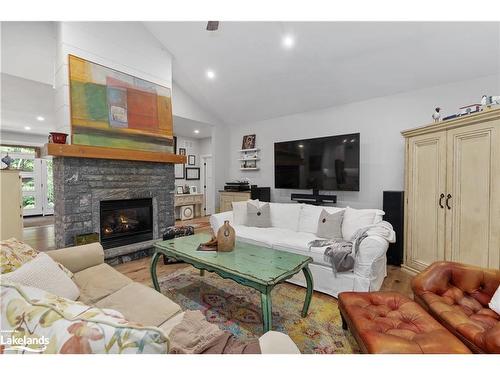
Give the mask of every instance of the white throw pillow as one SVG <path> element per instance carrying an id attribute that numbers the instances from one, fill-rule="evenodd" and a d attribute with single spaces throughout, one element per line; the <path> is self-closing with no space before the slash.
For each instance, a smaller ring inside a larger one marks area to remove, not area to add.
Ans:
<path id="1" fill-rule="evenodd" d="M 39 253 L 34 259 L 24 264 L 19 268 L 14 271 L 1 276 L 2 280 L 20 284 L 25 286 L 38 288 L 55 295 L 74 301 L 79 297 L 80 291 L 76 284 L 61 270 L 56 262 L 48 255 L 44 253 Z"/>
<path id="2" fill-rule="evenodd" d="M 500 314 L 500 286 L 499 286 L 489 302 L 489 306 L 491 310 L 495 311 L 499 316 Z"/>
<path id="3" fill-rule="evenodd" d="M 348 241 L 351 240 L 356 231 L 366 226 L 378 223 L 382 220 L 383 215 L 385 214 L 383 211 L 375 209 L 355 209 L 348 207 L 345 210 L 342 225 L 342 233 L 344 240 Z"/>
<path id="4" fill-rule="evenodd" d="M 324 209 L 330 214 L 336 213 L 344 210 L 344 208 L 333 207 L 329 206 L 316 206 L 308 204 L 303 204 L 300 212 L 298 230 L 300 232 L 304 232 L 309 233 L 316 234 L 318 230 L 318 221 L 321 213 Z"/>
<path id="5" fill-rule="evenodd" d="M 299 220 L 302 204 L 292 203 L 270 203 L 270 209 L 271 223 L 272 227 L 278 228 L 289 229 L 293 231 L 298 231 L 299 224 Z"/>
<path id="6" fill-rule="evenodd" d="M 233 214 L 233 224 L 238 225 L 247 225 L 247 202 L 250 202 L 254 204 L 258 205 L 259 200 L 247 200 L 249 201 L 244 201 L 232 202 Z"/>

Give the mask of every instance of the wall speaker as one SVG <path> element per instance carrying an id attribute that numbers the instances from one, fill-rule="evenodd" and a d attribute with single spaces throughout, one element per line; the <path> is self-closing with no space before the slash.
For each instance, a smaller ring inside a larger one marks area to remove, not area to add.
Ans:
<path id="1" fill-rule="evenodd" d="M 383 191 L 383 210 L 385 213 L 384 220 L 391 224 L 396 234 L 396 242 L 390 244 L 387 253 L 387 264 L 399 266 L 403 263 L 403 256 L 404 240 L 403 236 L 404 228 L 404 191 Z"/>

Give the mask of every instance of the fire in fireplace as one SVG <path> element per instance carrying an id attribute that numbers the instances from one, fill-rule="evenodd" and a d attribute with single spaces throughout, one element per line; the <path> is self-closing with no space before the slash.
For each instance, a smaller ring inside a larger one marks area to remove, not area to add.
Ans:
<path id="1" fill-rule="evenodd" d="M 153 240 L 153 210 L 151 197 L 144 199 L 110 200 L 100 202 L 100 234 L 102 246 L 106 249 L 149 240 Z"/>

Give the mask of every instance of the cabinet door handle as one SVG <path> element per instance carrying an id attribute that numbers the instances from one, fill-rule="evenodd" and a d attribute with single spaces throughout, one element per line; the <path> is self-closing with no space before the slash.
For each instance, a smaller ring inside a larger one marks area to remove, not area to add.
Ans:
<path id="1" fill-rule="evenodd" d="M 450 210 L 451 210 L 451 206 L 449 205 L 449 201 L 452 197 L 451 193 L 450 195 L 449 193 L 446 198 L 446 203 L 445 201 L 446 207 Z"/>
<path id="2" fill-rule="evenodd" d="M 443 198 L 445 197 L 444 193 L 441 193 L 440 196 L 439 200 L 439 204 L 440 208 L 444 208 L 443 204 L 442 203 Z"/>

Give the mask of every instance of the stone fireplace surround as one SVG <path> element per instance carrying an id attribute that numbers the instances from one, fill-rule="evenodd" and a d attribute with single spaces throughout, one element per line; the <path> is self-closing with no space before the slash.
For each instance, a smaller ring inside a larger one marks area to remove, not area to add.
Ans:
<path id="1" fill-rule="evenodd" d="M 111 263 L 121 263 L 125 258 L 132 259 L 150 250 L 153 243 L 161 238 L 162 234 L 168 226 L 174 225 L 174 178 L 173 163 L 163 163 L 69 157 L 54 157 L 53 165 L 55 204 L 54 210 L 55 226 L 55 240 L 57 248 L 75 245 L 75 235 L 94 232 L 100 233 L 100 200 L 107 200 L 147 198 L 152 198 L 153 208 L 153 240 L 126 245 L 105 250 L 105 259 Z"/>

